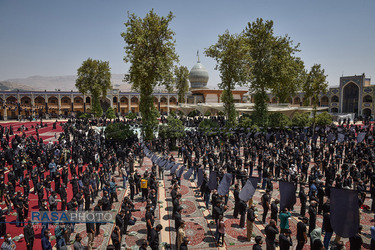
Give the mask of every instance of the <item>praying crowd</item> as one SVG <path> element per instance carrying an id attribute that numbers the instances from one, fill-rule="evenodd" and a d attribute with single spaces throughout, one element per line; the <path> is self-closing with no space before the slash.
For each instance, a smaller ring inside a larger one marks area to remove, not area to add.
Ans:
<path id="1" fill-rule="evenodd" d="M 60 126 L 62 131 L 53 142 L 44 143 L 37 130 L 47 125 L 41 121 L 31 127 L 24 126 L 15 133 L 12 127 L 0 126 L 1 149 L 0 154 L 0 200 L 5 206 L 0 206 L 0 234 L 2 238 L 1 249 L 36 249 L 37 244 L 44 250 L 53 249 L 92 249 L 96 238 L 104 236 L 103 223 L 86 223 L 85 228 L 87 235 L 87 244 L 82 243 L 83 236 L 75 231 L 76 223 L 41 223 L 40 237 L 35 231 L 35 224 L 30 219 L 30 211 L 112 211 L 115 204 L 119 205 L 110 235 L 109 249 L 120 249 L 129 233 L 129 227 L 137 223 L 137 218 L 132 214 L 140 210 L 135 207 L 136 202 L 145 202 L 145 214 L 141 223 L 145 224 L 147 235 L 139 244 L 139 249 L 161 249 L 160 233 L 167 229 L 156 222 L 161 208 L 158 204 L 161 188 L 159 181 L 170 181 L 171 190 L 167 190 L 171 197 L 172 208 L 170 220 L 174 222 L 175 241 L 163 247 L 181 250 L 189 249 L 189 237 L 185 234 L 186 219 L 183 214 L 181 183 L 182 179 L 196 182 L 197 199 L 202 201 L 215 227 L 212 237 L 218 247 L 224 247 L 227 228 L 225 222 L 227 217 L 238 219 L 238 227 L 246 230 L 246 239 L 253 249 L 304 249 L 307 245 L 312 249 L 345 249 L 347 240 L 351 249 L 375 248 L 375 227 L 362 235 L 363 227 L 360 222 L 361 212 L 373 216 L 375 211 L 375 161 L 373 124 L 368 122 L 357 126 L 345 122 L 325 127 L 316 127 L 277 129 L 267 129 L 262 132 L 249 129 L 221 130 L 211 133 L 200 132 L 194 119 L 183 121 L 194 128 L 176 140 L 157 138 L 151 141 L 143 141 L 134 136 L 123 142 L 106 140 L 104 132 L 95 130 L 93 126 L 104 126 L 110 121 L 73 119 L 63 123 L 53 122 L 52 131 Z M 354 196 L 355 201 L 350 208 L 352 221 L 342 220 L 343 226 L 333 218 L 338 212 L 337 204 L 352 201 Z M 16 242 L 8 229 L 14 226 L 23 228 L 24 242 Z M 289 221 L 292 216 L 298 217 L 296 232 L 292 232 Z M 145 158 L 151 159 L 152 167 L 141 171 Z M 263 233 L 256 235 L 254 228 L 260 223 L 264 228 Z M 259 203 L 254 202 L 255 193 L 262 195 Z M 120 187 L 126 191 L 126 195 L 119 197 Z M 340 190 L 350 192 L 346 195 L 336 195 Z M 228 200 L 233 200 L 234 207 L 230 210 Z M 36 130 L 34 135 L 27 135 L 26 131 Z M 320 227 L 317 222 L 319 217 L 324 221 Z M 131 125 L 142 125 L 136 121 L 130 121 Z M 297 200 L 299 204 L 298 212 L 294 207 Z M 348 200 L 342 201 L 336 199 L 342 196 Z M 218 119 L 219 125 L 226 122 L 222 119 Z M 9 220 L 15 211 L 16 219 Z"/>

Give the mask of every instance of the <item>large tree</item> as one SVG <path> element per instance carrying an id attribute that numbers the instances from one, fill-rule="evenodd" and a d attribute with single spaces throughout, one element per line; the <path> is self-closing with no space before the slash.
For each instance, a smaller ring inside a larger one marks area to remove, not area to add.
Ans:
<path id="1" fill-rule="evenodd" d="M 250 60 L 247 46 L 245 46 L 245 41 L 241 35 L 234 34 L 232 35 L 227 30 L 224 34 L 220 35 L 216 44 L 210 46 L 205 52 L 206 55 L 215 59 L 217 63 L 216 69 L 220 71 L 221 83 L 218 84 L 219 88 L 223 89 L 221 99 L 224 104 L 224 112 L 226 116 L 228 127 L 234 127 L 236 120 L 236 113 L 232 91 L 234 90 L 236 84 L 242 85 L 249 79 L 249 60 Z"/>
<path id="2" fill-rule="evenodd" d="M 186 94 L 189 90 L 189 83 L 188 81 L 189 71 L 186 66 L 180 66 L 178 67 L 176 66 L 174 71 L 175 75 L 175 87 L 177 91 L 178 97 L 178 102 L 181 103 L 185 103 L 185 96 Z"/>
<path id="3" fill-rule="evenodd" d="M 153 96 L 154 88 L 158 85 L 164 85 L 169 89 L 173 83 L 173 64 L 178 61 L 178 57 L 175 51 L 175 41 L 174 37 L 175 33 L 168 27 L 174 17 L 171 11 L 166 17 L 158 16 L 152 9 L 143 19 L 133 14 L 128 14 L 128 20 L 125 24 L 127 30 L 121 34 L 126 44 L 124 61 L 130 64 L 128 79 L 132 86 L 132 88 L 140 93 L 140 110 L 142 117 L 143 131 L 146 139 L 152 139 L 158 123 L 156 115 L 157 113 L 153 104 Z"/>
<path id="4" fill-rule="evenodd" d="M 243 33 L 244 37 L 249 48 L 249 53 L 251 60 L 249 63 L 251 66 L 251 73 L 249 81 L 250 92 L 254 93 L 255 102 L 254 113 L 253 117 L 256 123 L 262 126 L 266 126 L 268 113 L 267 111 L 268 93 L 275 93 L 278 97 L 284 101 L 298 90 L 299 79 L 303 68 L 303 64 L 301 60 L 293 55 L 298 51 L 298 45 L 294 46 L 292 40 L 287 36 L 280 37 L 274 35 L 273 24 L 271 20 L 264 21 L 260 17 L 256 21 L 248 24 Z"/>
<path id="5" fill-rule="evenodd" d="M 104 113 L 100 104 L 100 97 L 104 98 L 107 94 L 107 91 L 112 88 L 111 83 L 111 75 L 110 71 L 109 62 L 105 61 L 94 60 L 89 58 L 83 62 L 81 67 L 77 71 L 77 77 L 75 87 L 83 94 L 90 94 L 92 98 L 92 105 L 91 112 L 97 117 L 99 117 Z"/>
<path id="6" fill-rule="evenodd" d="M 309 99 L 312 98 L 313 114 L 313 128 L 314 126 L 315 128 L 317 107 L 319 102 L 319 96 L 322 94 L 326 94 L 328 86 L 324 69 L 322 69 L 320 64 L 314 64 L 309 72 L 303 85 L 303 89 L 305 100 L 305 101 L 304 105 L 308 105 Z"/>

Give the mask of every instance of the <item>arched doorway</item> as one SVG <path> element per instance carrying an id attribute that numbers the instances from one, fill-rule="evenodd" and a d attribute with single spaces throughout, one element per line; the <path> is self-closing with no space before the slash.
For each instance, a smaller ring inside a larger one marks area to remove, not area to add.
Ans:
<path id="1" fill-rule="evenodd" d="M 333 113 L 338 113 L 338 109 L 336 108 L 332 108 L 331 111 Z"/>
<path id="2" fill-rule="evenodd" d="M 370 117 L 371 115 L 371 109 L 365 108 L 367 109 L 363 109 L 362 113 L 364 117 Z"/>
<path id="3" fill-rule="evenodd" d="M 359 92 L 359 88 L 356 84 L 351 82 L 346 85 L 343 90 L 343 113 L 358 113 L 358 106 Z"/>

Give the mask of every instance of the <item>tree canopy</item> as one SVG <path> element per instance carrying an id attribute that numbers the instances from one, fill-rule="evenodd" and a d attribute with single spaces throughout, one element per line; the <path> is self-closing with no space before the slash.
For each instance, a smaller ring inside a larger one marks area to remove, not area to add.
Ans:
<path id="1" fill-rule="evenodd" d="M 248 48 L 245 44 L 243 36 L 235 34 L 233 35 L 226 31 L 223 35 L 219 35 L 218 42 L 204 51 L 206 55 L 215 59 L 217 64 L 216 69 L 220 71 L 221 83 L 218 84 L 219 88 L 223 89 L 221 99 L 224 104 L 224 112 L 227 119 L 227 123 L 229 127 L 234 127 L 236 120 L 236 112 L 234 104 L 234 100 L 232 92 L 236 85 L 243 85 L 249 78 L 249 65 Z"/>
<path id="2" fill-rule="evenodd" d="M 324 94 L 327 92 L 328 84 L 326 80 L 326 76 L 327 77 L 324 73 L 324 69 L 322 69 L 320 64 L 317 64 L 313 65 L 310 71 L 307 75 L 306 79 L 303 85 L 303 89 L 305 98 L 305 104 L 304 102 L 305 106 L 311 97 L 312 98 L 313 112 L 313 126 L 315 126 L 315 120 L 317 109 L 317 108 L 319 101 L 319 96 L 320 94 Z"/>
<path id="3" fill-rule="evenodd" d="M 301 76 L 303 78 L 303 63 L 300 58 L 296 57 L 295 54 L 298 50 L 299 45 L 293 45 L 293 41 L 286 35 L 282 37 L 274 35 L 273 24 L 271 20 L 264 21 L 260 17 L 256 21 L 248 24 L 243 33 L 247 45 L 249 49 L 249 53 L 251 72 L 248 84 L 255 98 L 254 117 L 259 125 L 264 126 L 267 122 L 267 109 L 268 93 L 272 91 L 282 102 L 285 101 L 299 89 Z"/>
<path id="4" fill-rule="evenodd" d="M 186 66 L 182 66 L 178 67 L 176 66 L 174 70 L 175 78 L 175 86 L 177 91 L 178 97 L 178 102 L 181 103 L 185 103 L 185 96 L 186 94 L 189 90 L 189 83 L 188 81 L 189 71 Z"/>
<path id="5" fill-rule="evenodd" d="M 92 98 L 92 113 L 97 117 L 102 115 L 103 111 L 101 107 L 99 98 L 107 96 L 107 91 L 112 88 L 111 83 L 111 75 L 110 71 L 109 62 L 105 61 L 94 60 L 89 58 L 83 62 L 81 67 L 77 71 L 77 77 L 75 86 L 83 95 L 90 94 Z"/>
<path id="6" fill-rule="evenodd" d="M 170 89 L 173 82 L 173 64 L 178 61 L 178 57 L 175 51 L 175 41 L 174 37 L 175 33 L 171 30 L 169 26 L 174 17 L 171 11 L 166 17 L 157 15 L 153 9 L 142 19 L 134 14 L 128 14 L 128 21 L 125 23 L 126 31 L 121 34 L 126 44 L 124 60 L 125 63 L 130 63 L 129 73 L 127 78 L 132 85 L 132 88 L 140 93 L 140 110 L 142 117 L 143 130 L 145 134 L 146 139 L 152 139 L 154 135 L 153 133 L 157 126 L 156 114 L 152 94 L 156 85 L 163 85 Z"/>

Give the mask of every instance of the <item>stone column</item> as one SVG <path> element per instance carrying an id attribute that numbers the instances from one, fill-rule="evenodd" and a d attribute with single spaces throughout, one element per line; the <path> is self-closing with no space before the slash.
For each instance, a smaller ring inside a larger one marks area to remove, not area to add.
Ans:
<path id="1" fill-rule="evenodd" d="M 62 95 L 58 94 L 58 115 L 61 115 L 61 96 Z"/>
<path id="2" fill-rule="evenodd" d="M 128 99 L 128 112 L 126 113 L 129 113 L 131 109 L 131 97 L 129 94 Z"/>

